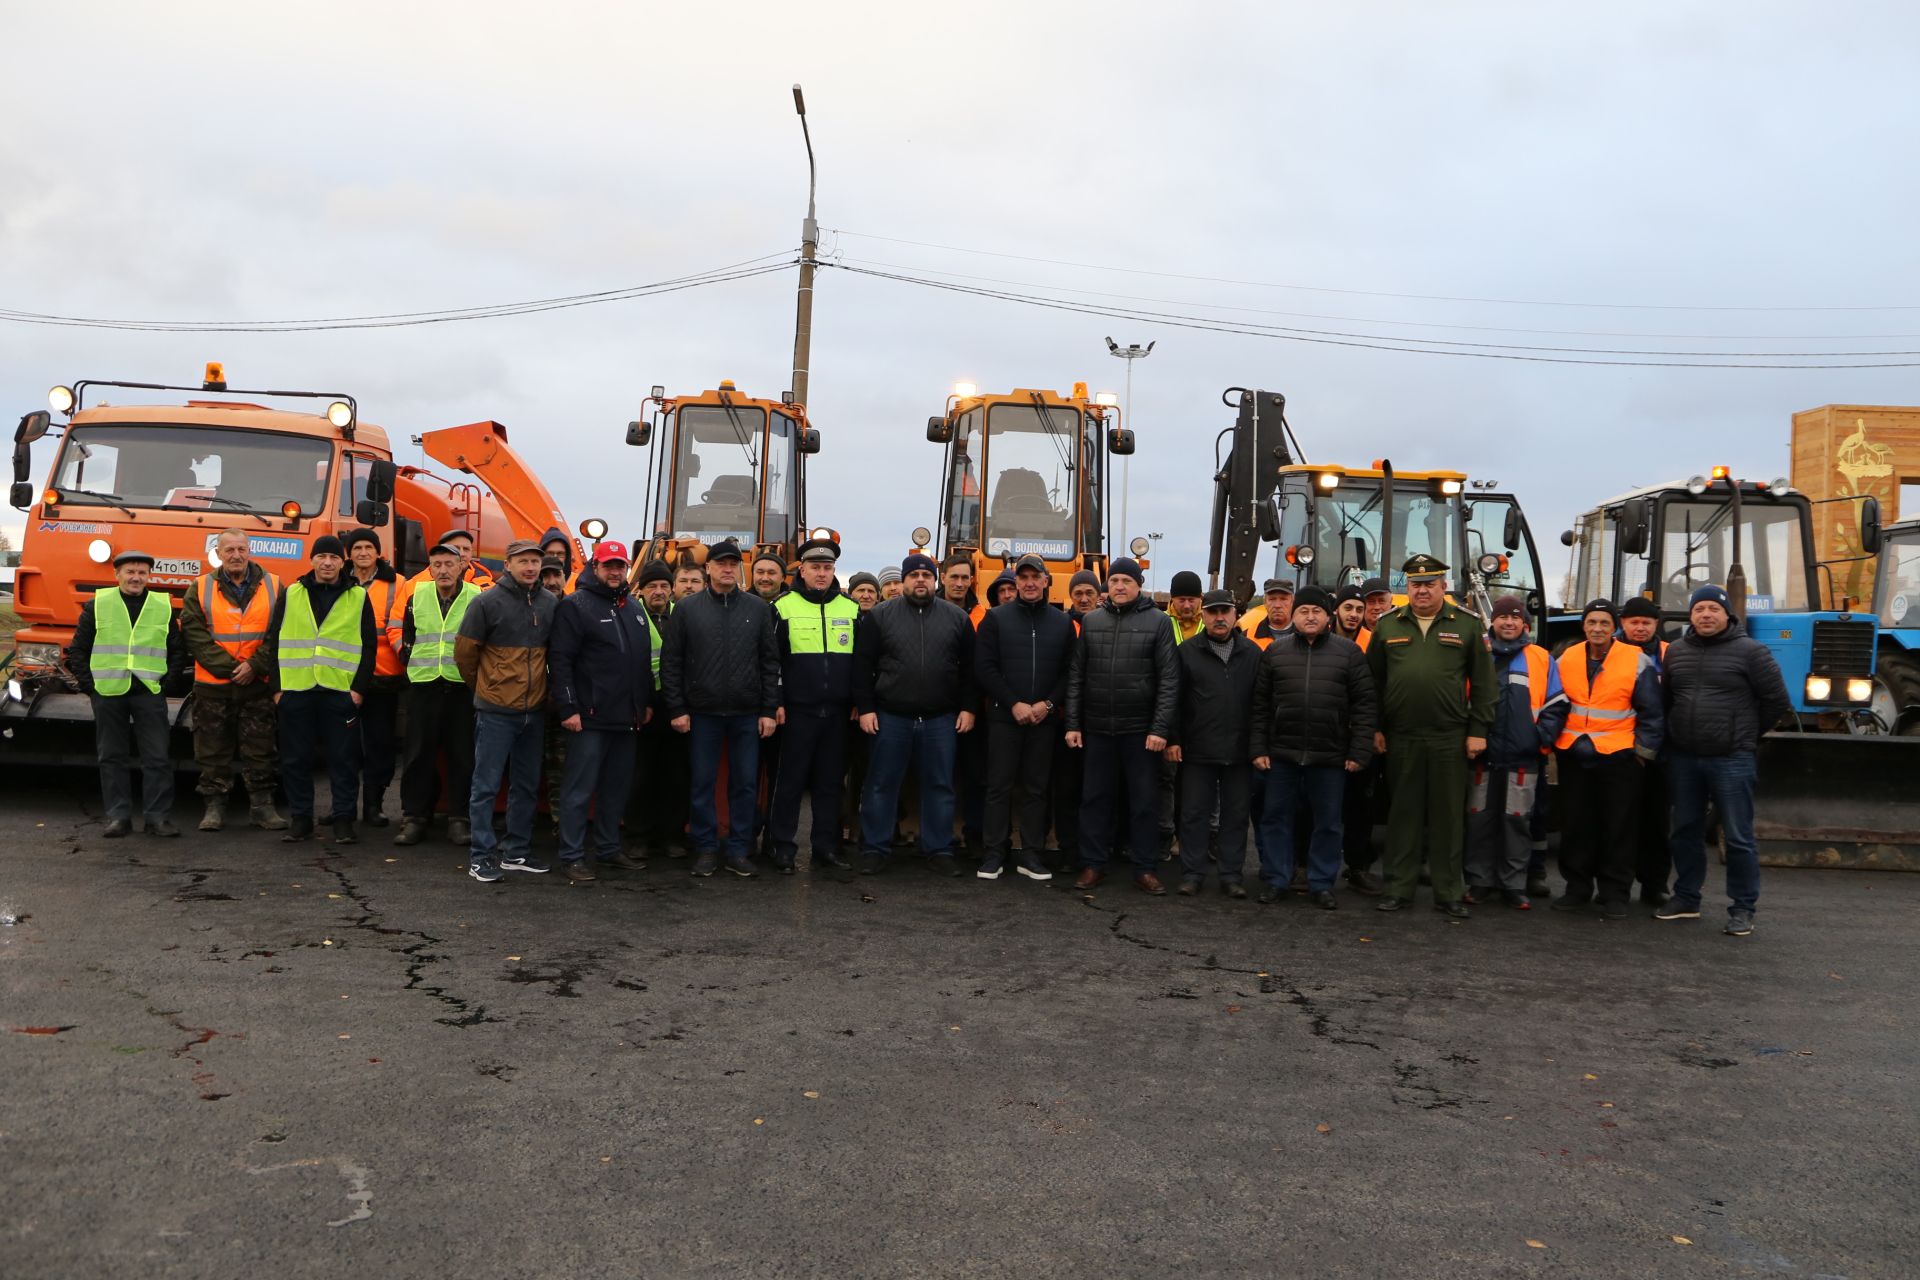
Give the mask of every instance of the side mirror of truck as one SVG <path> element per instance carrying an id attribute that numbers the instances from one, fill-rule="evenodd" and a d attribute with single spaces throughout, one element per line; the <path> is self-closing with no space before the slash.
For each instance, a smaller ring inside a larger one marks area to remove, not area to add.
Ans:
<path id="1" fill-rule="evenodd" d="M 1520 513 L 1517 507 L 1509 507 L 1504 520 L 1502 541 L 1506 550 L 1510 552 L 1519 550 L 1522 543 L 1523 528 Z"/>
<path id="2" fill-rule="evenodd" d="M 10 504 L 17 509 L 26 510 L 31 507 L 34 499 L 34 487 L 30 481 L 21 480 L 13 482 L 10 488 Z"/>
<path id="3" fill-rule="evenodd" d="M 386 503 L 364 498 L 355 503 L 355 518 L 360 525 L 369 528 L 379 528 L 386 525 L 390 517 L 389 509 Z"/>
<path id="4" fill-rule="evenodd" d="M 1117 456 L 1131 456 L 1135 451 L 1135 434 L 1130 428 L 1117 427 L 1108 429 L 1109 452 Z"/>
<path id="5" fill-rule="evenodd" d="M 1258 536 L 1262 542 L 1274 542 L 1279 540 L 1279 509 L 1282 499 L 1276 494 L 1258 505 L 1256 519 Z"/>
<path id="6" fill-rule="evenodd" d="M 643 447 L 650 443 L 652 427 L 651 421 L 642 419 L 628 422 L 625 439 L 628 446 Z"/>
<path id="7" fill-rule="evenodd" d="M 821 437 L 818 428 L 809 427 L 800 433 L 797 443 L 798 452 L 804 455 L 819 454 L 821 446 Z"/>
<path id="8" fill-rule="evenodd" d="M 1616 517 L 1619 542 L 1624 555 L 1643 556 L 1648 550 L 1651 521 L 1650 500 L 1642 498 L 1625 504 Z"/>
<path id="9" fill-rule="evenodd" d="M 1882 528 L 1880 507 L 1876 497 L 1869 495 L 1862 500 L 1858 518 L 1861 550 L 1864 554 L 1873 555 L 1879 552 L 1882 542 Z"/>
<path id="10" fill-rule="evenodd" d="M 952 423 L 947 418 L 940 416 L 934 416 L 927 419 L 926 432 L 926 437 L 929 442 L 944 445 L 951 441 L 953 433 Z"/>
<path id="11" fill-rule="evenodd" d="M 366 499 L 383 507 L 393 499 L 397 467 L 392 461 L 376 459 L 371 463 L 366 488 Z M 384 514 L 380 523 L 385 522 Z"/>
<path id="12" fill-rule="evenodd" d="M 50 413 L 46 410 L 39 410 L 23 415 L 16 430 L 16 444 L 30 443 L 46 435 L 50 429 Z"/>

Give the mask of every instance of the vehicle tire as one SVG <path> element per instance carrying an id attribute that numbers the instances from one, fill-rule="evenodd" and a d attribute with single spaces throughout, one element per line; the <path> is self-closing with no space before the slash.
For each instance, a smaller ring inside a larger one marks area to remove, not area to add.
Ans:
<path id="1" fill-rule="evenodd" d="M 1902 650 L 1882 649 L 1877 662 L 1876 683 L 1890 693 L 1897 717 L 1891 731 L 1904 736 L 1920 736 L 1920 655 Z"/>

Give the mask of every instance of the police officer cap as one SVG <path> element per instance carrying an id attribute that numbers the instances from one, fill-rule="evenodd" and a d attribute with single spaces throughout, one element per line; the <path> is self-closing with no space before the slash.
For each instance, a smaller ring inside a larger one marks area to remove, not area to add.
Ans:
<path id="1" fill-rule="evenodd" d="M 735 539 L 727 538 L 713 545 L 708 551 L 708 562 L 715 562 L 729 560 L 739 562 L 742 558 L 741 551 Z"/>
<path id="2" fill-rule="evenodd" d="M 1659 619 L 1661 610 L 1654 603 L 1643 596 L 1634 596 L 1621 605 L 1617 615 L 1622 619 L 1637 617 Z"/>
<path id="3" fill-rule="evenodd" d="M 1290 595 L 1295 593 L 1295 585 L 1291 580 L 1283 578 L 1271 578 L 1265 581 L 1262 594 L 1272 594 L 1278 592 Z"/>
<path id="4" fill-rule="evenodd" d="M 1363 599 L 1377 594 L 1391 595 L 1391 590 L 1386 580 L 1381 577 L 1374 577 L 1364 580 L 1359 589 Z"/>
<path id="5" fill-rule="evenodd" d="M 116 569 L 126 563 L 144 563 L 151 569 L 155 561 L 154 556 L 143 551 L 135 550 L 128 550 L 120 553 L 113 558 L 112 565 Z"/>
<path id="6" fill-rule="evenodd" d="M 1419 553 L 1409 558 L 1403 566 L 1403 571 L 1410 581 L 1431 579 L 1443 577 L 1449 572 L 1449 566 L 1432 555 L 1425 553 Z"/>
<path id="7" fill-rule="evenodd" d="M 1202 599 L 1202 612 L 1208 612 L 1218 609 L 1237 609 L 1237 604 L 1231 591 L 1223 588 L 1206 592 Z"/>
<path id="8" fill-rule="evenodd" d="M 840 548 L 828 538 L 812 538 L 801 544 L 799 551 L 799 559 L 803 562 L 823 562 L 832 563 L 837 562 L 840 554 Z"/>

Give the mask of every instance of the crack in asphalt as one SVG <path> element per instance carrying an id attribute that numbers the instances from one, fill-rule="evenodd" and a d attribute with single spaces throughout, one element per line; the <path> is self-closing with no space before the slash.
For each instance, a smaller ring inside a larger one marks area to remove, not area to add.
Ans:
<path id="1" fill-rule="evenodd" d="M 419 930 L 399 928 L 379 923 L 385 916 L 373 903 L 371 897 L 358 887 L 345 870 L 331 861 L 339 855 L 324 854 L 307 864 L 336 880 L 344 896 L 359 908 L 360 914 L 347 920 L 347 927 L 390 938 L 411 938 L 416 940 L 404 946 L 388 946 L 388 950 L 407 958 L 405 990 L 419 991 L 453 1010 L 453 1015 L 434 1018 L 435 1023 L 463 1028 L 506 1021 L 489 1014 L 485 1005 L 456 994 L 447 987 L 430 982 L 425 978 L 428 967 L 448 959 L 447 955 L 430 949 L 445 945 L 444 939 Z"/>

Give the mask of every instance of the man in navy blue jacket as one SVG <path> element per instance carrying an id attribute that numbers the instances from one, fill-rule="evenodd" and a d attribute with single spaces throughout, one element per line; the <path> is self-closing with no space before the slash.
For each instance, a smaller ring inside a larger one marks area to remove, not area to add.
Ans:
<path id="1" fill-rule="evenodd" d="M 594 852 L 599 862 L 634 870 L 644 870 L 646 862 L 624 851 L 619 830 L 633 776 L 637 734 L 649 717 L 653 683 L 649 627 L 641 607 L 630 597 L 627 580 L 628 556 L 623 543 L 604 540 L 594 548 L 590 574 L 583 574 L 578 588 L 560 602 L 548 651 L 553 702 L 563 730 L 570 734 L 561 784 L 559 856 L 569 882 L 590 882 L 596 875 L 585 855 L 590 811 Z"/>

